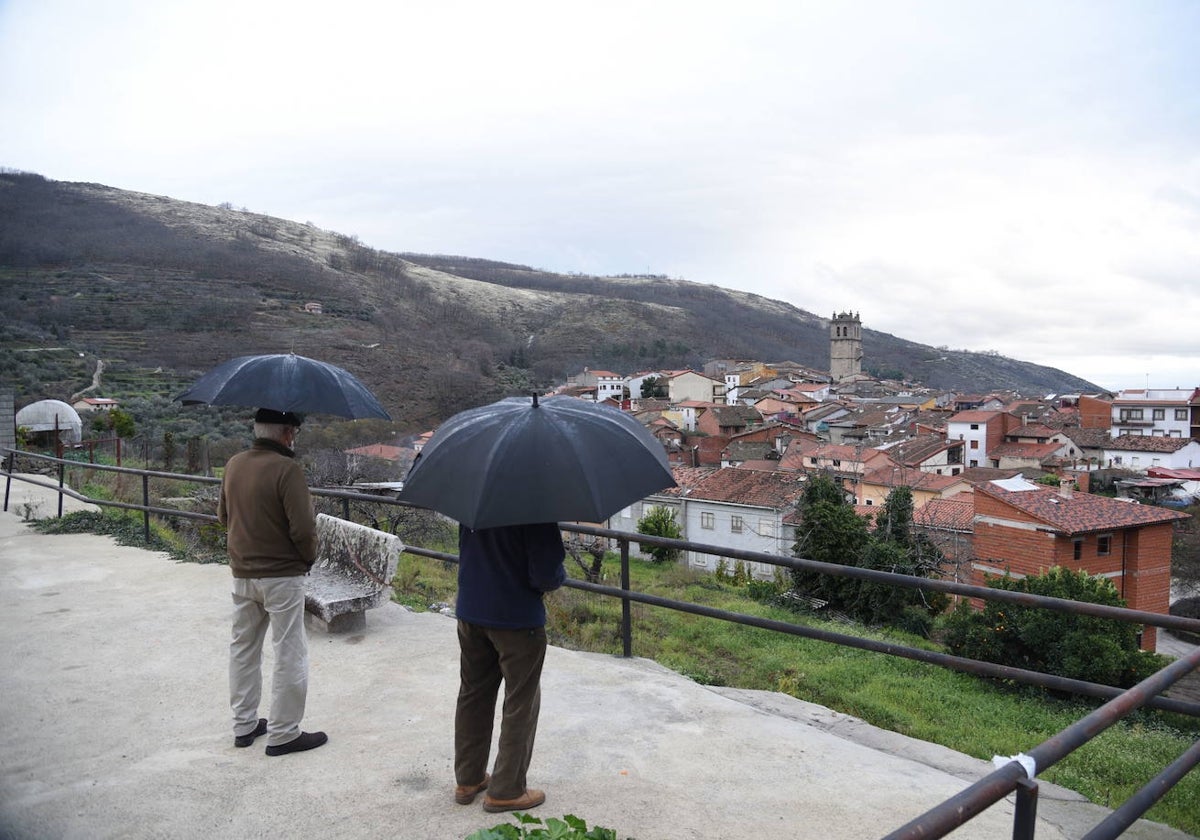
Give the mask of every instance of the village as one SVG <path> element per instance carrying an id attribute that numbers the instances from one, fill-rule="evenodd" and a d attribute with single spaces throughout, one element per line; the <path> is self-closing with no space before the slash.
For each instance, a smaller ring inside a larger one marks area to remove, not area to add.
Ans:
<path id="1" fill-rule="evenodd" d="M 946 575 L 960 582 L 982 584 L 987 575 L 1034 575 L 1058 565 L 1110 578 L 1130 608 L 1166 614 L 1171 600 L 1172 524 L 1188 516 L 1176 510 L 1200 499 L 1200 388 L 1131 390 L 1112 394 L 1059 394 L 1033 398 L 1001 393 L 939 393 L 872 378 L 862 372 L 861 322 L 857 314 L 839 313 L 830 320 L 830 372 L 794 364 L 738 359 L 712 360 L 701 370 L 647 371 L 627 376 L 609 371 L 585 369 L 553 392 L 620 408 L 640 420 L 664 446 L 677 486 L 637 502 L 599 525 L 636 534 L 639 520 L 655 506 L 672 510 L 685 540 L 712 546 L 790 556 L 795 542 L 796 504 L 811 473 L 833 477 L 862 516 L 872 517 L 896 486 L 912 489 L 915 526 L 943 551 Z M 431 430 L 404 447 L 378 445 L 350 450 L 351 456 L 384 458 L 406 466 L 433 434 Z M 720 557 L 690 550 L 681 561 L 698 570 L 718 571 Z M 751 563 L 748 573 L 770 579 L 774 567 Z M 1141 647 L 1154 651 L 1156 629 L 1146 627 Z"/>
<path id="2" fill-rule="evenodd" d="M 913 525 L 942 551 L 946 578 L 981 585 L 989 575 L 1037 575 L 1056 565 L 1110 578 L 1130 608 L 1167 614 L 1171 601 L 1172 525 L 1188 516 L 1179 510 L 1200 500 L 1200 387 L 1024 396 L 1008 393 L 948 393 L 872 377 L 863 372 L 862 325 L 856 313 L 836 313 L 830 321 L 830 371 L 820 371 L 797 363 L 734 359 L 711 360 L 700 370 L 661 370 L 624 374 L 586 368 L 549 393 L 607 405 L 632 414 L 662 445 L 677 485 L 622 509 L 599 526 L 637 534 L 639 521 L 656 506 L 671 511 L 685 540 L 709 546 L 790 556 L 796 539 L 796 506 L 810 474 L 823 474 L 835 480 L 860 515 L 872 518 L 896 487 L 910 488 L 914 505 Z M 393 482 L 375 483 L 370 489 L 396 489 L 434 430 L 398 442 L 346 449 L 347 458 L 386 461 Z M 693 549 L 680 560 L 696 570 L 718 572 L 722 558 Z M 113 410 L 117 401 L 85 396 L 73 406 L 83 413 Z M 766 580 L 777 572 L 769 564 L 750 563 L 747 573 Z M 1156 629 L 1146 627 L 1141 647 L 1154 650 Z"/>

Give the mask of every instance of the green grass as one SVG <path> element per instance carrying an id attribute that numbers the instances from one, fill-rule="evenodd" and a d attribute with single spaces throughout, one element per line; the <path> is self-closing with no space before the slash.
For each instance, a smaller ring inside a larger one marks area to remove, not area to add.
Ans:
<path id="1" fill-rule="evenodd" d="M 150 540 L 146 542 L 144 518 L 140 512 L 109 508 L 98 511 L 76 511 L 60 517 L 49 517 L 29 522 L 36 530 L 47 534 L 91 533 L 111 536 L 117 543 L 165 553 L 178 562 L 226 564 L 228 560 L 223 541 L 223 532 L 215 526 L 184 522 L 182 527 L 176 528 L 152 517 L 150 523 Z M 91 498 L 104 498 L 100 488 L 94 488 Z"/>
<path id="2" fill-rule="evenodd" d="M 1009 686 L 927 664 L 635 603 L 630 606 L 633 616 L 633 654 L 652 659 L 701 683 L 781 692 L 860 718 L 876 726 L 946 747 L 984 760 L 1026 752 L 1091 712 L 1099 702 L 1057 699 L 1030 688 Z M 1099 804 L 1115 809 L 1200 737 L 1200 721 L 1182 716 L 1142 711 L 1111 728 L 1057 764 L 1039 771 L 1038 778 L 1078 791 Z M 938 649 L 934 642 L 906 634 L 829 621 L 753 601 L 739 588 L 674 564 L 665 567 L 632 560 L 631 585 L 634 590 L 737 612 L 889 641 L 900 645 Z M 553 645 L 617 655 L 622 651 L 619 626 L 621 607 L 618 600 L 566 587 L 548 597 L 548 634 Z M 409 584 L 398 579 L 396 600 L 453 602 L 454 566 L 414 557 L 401 569 Z M 1146 814 L 1146 818 L 1200 835 L 1200 774 L 1190 773 Z M 616 586 L 620 569 L 614 558 L 605 560 L 603 583 Z"/>

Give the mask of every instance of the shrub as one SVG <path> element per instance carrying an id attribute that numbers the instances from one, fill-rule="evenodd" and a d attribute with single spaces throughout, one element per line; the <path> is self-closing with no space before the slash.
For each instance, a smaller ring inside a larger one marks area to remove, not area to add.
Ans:
<path id="1" fill-rule="evenodd" d="M 929 577 L 937 574 L 942 557 L 939 550 L 926 538 L 914 535 L 911 528 L 913 506 L 911 489 L 901 486 L 892 491 L 878 516 L 875 530 L 870 530 L 866 520 L 858 515 L 834 481 L 827 476 L 817 476 L 809 480 L 800 503 L 801 526 L 797 528 L 796 556 L 837 564 L 918 577 Z M 899 625 L 927 635 L 932 625 L 932 617 L 945 609 L 948 603 L 944 595 L 881 583 L 840 577 L 797 569 L 792 574 L 796 589 L 825 601 L 863 623 Z M 917 611 L 924 611 L 927 619 L 917 620 Z"/>
<path id="2" fill-rule="evenodd" d="M 679 540 L 682 536 L 682 532 L 676 520 L 674 510 L 661 506 L 653 506 L 638 522 L 637 529 L 639 534 Z M 678 558 L 679 550 L 658 546 L 652 546 L 645 549 L 655 563 L 668 562 L 673 562 Z"/>
<path id="3" fill-rule="evenodd" d="M 1136 624 L 1040 608 L 1026 607 L 991 601 L 980 611 L 963 602 L 947 620 L 946 648 L 957 655 L 1060 676 L 1120 687 L 1130 687 L 1164 666 L 1164 658 L 1138 650 Z M 1055 566 L 1044 574 L 1017 579 L 1005 576 L 988 580 L 991 588 L 1112 606 L 1126 606 L 1110 580 Z"/>

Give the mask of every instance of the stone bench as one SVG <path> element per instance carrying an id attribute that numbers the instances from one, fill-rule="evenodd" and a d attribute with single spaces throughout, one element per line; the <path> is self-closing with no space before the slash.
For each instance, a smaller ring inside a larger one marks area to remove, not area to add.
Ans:
<path id="1" fill-rule="evenodd" d="M 330 633 L 341 633 L 365 629 L 366 611 L 390 600 L 392 580 L 396 572 L 399 556 L 404 549 L 402 541 L 396 536 L 324 514 L 317 514 L 317 527 L 319 554 L 306 580 L 305 608 L 310 617 Z"/>

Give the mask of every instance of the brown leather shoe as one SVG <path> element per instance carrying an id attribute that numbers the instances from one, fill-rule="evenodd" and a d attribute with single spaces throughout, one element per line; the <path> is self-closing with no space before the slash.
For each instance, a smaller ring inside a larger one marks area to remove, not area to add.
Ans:
<path id="1" fill-rule="evenodd" d="M 544 791 L 536 789 L 527 789 L 523 795 L 514 799 L 505 800 L 495 799 L 489 795 L 485 795 L 483 806 L 484 810 L 490 812 L 499 812 L 530 809 L 544 803 L 546 796 Z"/>
<path id="2" fill-rule="evenodd" d="M 462 805 L 468 805 L 472 803 L 478 794 L 486 789 L 490 780 L 490 774 L 485 773 L 483 781 L 475 785 L 460 785 L 456 786 L 454 795 L 455 803 Z"/>

